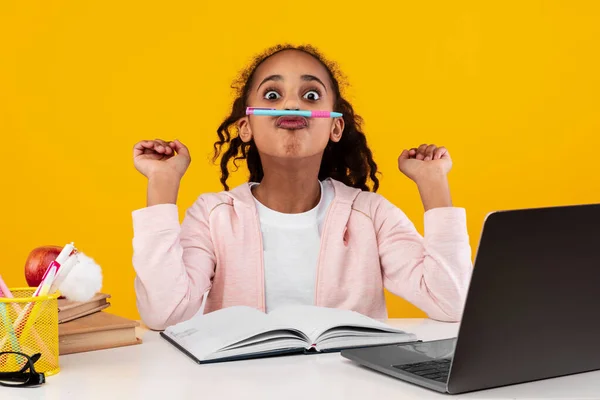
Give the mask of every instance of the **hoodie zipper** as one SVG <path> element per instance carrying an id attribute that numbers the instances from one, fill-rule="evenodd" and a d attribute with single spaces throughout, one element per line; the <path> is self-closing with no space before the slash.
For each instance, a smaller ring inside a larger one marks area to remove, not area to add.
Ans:
<path id="1" fill-rule="evenodd" d="M 259 268 L 260 270 L 258 275 L 261 281 L 259 287 L 262 287 L 261 294 L 261 299 L 258 300 L 262 306 L 262 311 L 266 312 L 265 288 L 264 257 L 264 248 L 260 220 L 257 210 L 254 207 L 255 225 L 257 230 L 259 241 L 259 247 L 260 263 Z"/>
<path id="2" fill-rule="evenodd" d="M 335 196 L 331 203 L 328 207 L 323 225 L 320 241 L 320 246 L 318 259 L 316 267 L 315 280 L 314 306 L 318 306 L 318 293 L 319 277 L 322 261 L 326 239 L 326 234 L 329 227 L 329 223 L 330 215 L 334 206 L 336 202 Z"/>

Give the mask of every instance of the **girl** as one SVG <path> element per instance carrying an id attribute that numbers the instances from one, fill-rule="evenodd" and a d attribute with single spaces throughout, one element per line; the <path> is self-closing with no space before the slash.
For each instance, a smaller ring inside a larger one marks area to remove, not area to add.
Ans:
<path id="1" fill-rule="evenodd" d="M 447 177 L 452 161 L 446 148 L 426 144 L 402 151 L 398 160 L 399 170 L 416 183 L 425 209 L 425 233 L 423 238 L 402 211 L 378 194 L 377 166 L 361 129 L 361 120 L 340 93 L 337 69 L 310 46 L 295 47 L 285 45 L 267 50 L 242 74 L 231 113 L 218 128 L 218 140 L 215 144 L 215 161 L 221 155 L 221 181 L 225 191 L 200 195 L 179 224 L 176 202 L 180 181 L 191 161 L 189 151 L 181 141 L 145 140 L 135 144 L 133 155 L 135 168 L 148 179 L 147 207 L 133 211 L 133 264 L 136 272 L 135 287 L 139 314 L 148 327 L 159 330 L 192 317 L 198 312 L 206 312 L 237 305 L 246 305 L 266 312 L 286 304 L 303 304 L 350 309 L 374 318 L 387 318 L 384 287 L 425 311 L 430 318 L 445 321 L 459 321 L 471 272 L 471 256 L 464 209 L 452 207 Z M 342 118 L 318 118 L 246 116 L 246 106 L 285 109 L 329 110 L 344 113 Z M 249 182 L 228 190 L 229 161 L 246 160 L 250 173 Z"/>

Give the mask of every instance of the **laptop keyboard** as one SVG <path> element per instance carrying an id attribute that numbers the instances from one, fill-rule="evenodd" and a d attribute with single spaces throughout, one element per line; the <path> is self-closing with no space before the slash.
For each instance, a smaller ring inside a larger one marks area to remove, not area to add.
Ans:
<path id="1" fill-rule="evenodd" d="M 395 365 L 392 367 L 426 378 L 441 382 L 446 383 L 449 375 L 450 369 L 451 359 L 438 359 L 436 360 L 409 364 L 399 365 Z"/>

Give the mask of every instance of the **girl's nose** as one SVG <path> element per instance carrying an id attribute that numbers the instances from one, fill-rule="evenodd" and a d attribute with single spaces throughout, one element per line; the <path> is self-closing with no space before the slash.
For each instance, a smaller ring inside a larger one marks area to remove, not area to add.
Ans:
<path id="1" fill-rule="evenodd" d="M 284 109 L 289 110 L 298 110 L 300 109 L 299 104 L 299 102 L 295 99 L 288 99 L 284 104 Z"/>

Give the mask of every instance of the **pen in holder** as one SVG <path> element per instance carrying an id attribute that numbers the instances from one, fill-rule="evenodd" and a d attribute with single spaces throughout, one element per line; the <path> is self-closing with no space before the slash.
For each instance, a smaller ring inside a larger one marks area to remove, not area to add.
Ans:
<path id="1" fill-rule="evenodd" d="M 42 356 L 36 363 L 36 370 L 48 376 L 59 372 L 58 304 L 57 298 L 62 294 L 68 299 L 76 301 L 88 301 L 101 288 L 102 282 L 101 269 L 93 259 L 76 250 L 72 243 L 66 245 L 58 256 L 50 264 L 46 269 L 38 288 L 18 288 L 12 291 L 4 285 L 0 276 L 0 293 L 4 293 L 4 297 L 0 297 L 0 352 L 19 352 L 31 356 L 39 352 Z M 3 365 L 11 361 L 0 360 L 0 372 L 10 372 L 15 366 Z"/>
<path id="2" fill-rule="evenodd" d="M 12 298 L 0 298 L 0 338 L 0 352 L 15 351 L 30 355 L 41 352 L 41 357 L 35 364 L 36 371 L 42 372 L 47 376 L 54 375 L 60 371 L 59 362 L 58 313 L 58 302 L 59 292 L 48 295 L 33 296 L 37 288 L 15 288 L 10 290 L 13 296 Z M 13 370 L 14 366 L 0 364 L 0 372 L 9 372 Z"/>

